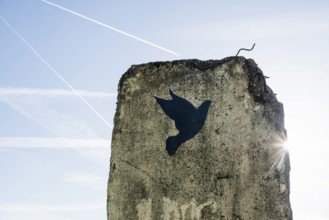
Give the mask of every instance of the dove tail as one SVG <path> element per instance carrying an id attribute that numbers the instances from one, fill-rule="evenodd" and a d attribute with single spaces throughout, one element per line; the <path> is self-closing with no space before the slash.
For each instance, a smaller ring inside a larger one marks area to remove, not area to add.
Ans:
<path id="1" fill-rule="evenodd" d="M 171 136 L 167 138 L 166 143 L 166 149 L 169 155 L 173 155 L 175 154 L 177 150 L 181 145 L 184 141 L 182 140 L 181 136 L 177 135 L 178 136 Z"/>

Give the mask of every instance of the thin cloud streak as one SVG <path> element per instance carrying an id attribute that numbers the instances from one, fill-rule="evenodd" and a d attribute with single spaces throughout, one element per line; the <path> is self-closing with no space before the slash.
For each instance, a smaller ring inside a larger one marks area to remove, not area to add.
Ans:
<path id="1" fill-rule="evenodd" d="M 0 96 L 0 100 L 6 103 L 11 107 L 18 112 L 31 120 L 42 127 L 56 136 L 60 137 L 77 138 L 98 138 L 98 134 L 94 131 L 88 122 L 84 120 L 80 120 L 72 115 L 59 112 L 54 106 L 49 106 L 49 103 L 46 101 L 48 97 L 42 96 L 18 96 L 12 95 L 10 96 L 6 95 Z"/>
<path id="2" fill-rule="evenodd" d="M 180 57 L 181 55 L 171 50 L 167 49 L 163 47 L 141 38 L 123 31 L 108 25 L 96 20 L 81 14 L 77 12 L 64 7 L 59 5 L 45 0 L 40 0 L 43 2 L 51 6 L 55 7 L 72 14 L 82 18 L 99 25 L 111 30 L 129 37 L 159 49 L 169 53 Z"/>
<path id="3" fill-rule="evenodd" d="M 50 127 L 44 124 L 41 119 L 36 117 L 28 111 L 24 110 L 25 109 L 11 101 L 6 100 L 2 99 L 0 100 L 6 103 L 12 108 L 16 111 L 23 115 L 32 121 L 39 125 L 53 134 L 57 136 L 62 136 L 57 131 L 51 128 L 48 128 Z M 2 96 L 1 98 L 3 98 Z"/>
<path id="4" fill-rule="evenodd" d="M 50 137 L 0 137 L 0 148 L 71 148 L 75 149 L 84 148 L 91 148 L 93 149 L 98 148 L 109 149 L 111 142 L 109 139 L 100 139 L 102 138 L 94 139 L 72 138 Z"/>
<path id="5" fill-rule="evenodd" d="M 0 101 L 3 101 L 20 113 L 53 134 L 51 139 L 24 139 L 13 137 L 8 141 L 10 139 L 0 139 L 0 150 L 4 150 L 28 148 L 32 149 L 38 147 L 49 148 L 69 148 L 95 163 L 104 165 L 108 164 L 110 152 L 110 139 L 106 133 L 105 139 L 103 133 L 98 133 L 89 121 L 88 117 L 81 120 L 80 115 L 73 115 L 75 110 L 65 113 L 59 111 L 58 106 L 53 104 L 62 104 L 63 99 L 57 96 L 49 98 L 49 96 L 43 96 L 4 95 L 0 95 Z M 91 142 L 90 147 L 84 145 L 89 145 L 91 139 L 96 140 L 100 138 L 103 138 L 106 143 L 99 144 Z M 63 139 L 52 139 L 54 136 L 65 138 Z M 77 140 L 81 140 L 81 144 L 77 144 Z M 65 96 L 65 100 L 70 97 Z M 53 100 L 50 104 L 49 100 Z"/>
<path id="6" fill-rule="evenodd" d="M 1 18 L 4 23 L 20 40 L 40 59 L 41 63 L 42 62 L 50 69 L 52 73 L 53 73 L 68 87 L 88 106 L 109 128 L 112 128 L 112 125 L 92 106 L 84 97 L 80 95 L 76 89 L 67 81 L 63 78 L 63 76 L 54 69 L 38 52 L 21 36 L 5 19 L 0 15 Z"/>
<path id="7" fill-rule="evenodd" d="M 107 178 L 97 175 L 90 173 L 84 173 L 71 172 L 67 173 L 64 179 L 64 181 L 82 186 L 89 187 L 98 190 L 102 190 L 106 189 L 107 182 Z"/>
<path id="8" fill-rule="evenodd" d="M 45 212 L 45 211 L 49 212 L 56 211 L 54 212 L 63 211 L 79 211 L 102 210 L 105 208 L 103 203 L 95 203 L 97 204 L 89 205 L 64 205 L 66 206 L 60 205 L 54 205 L 34 204 L 0 204 L 0 212 Z"/>
<path id="9" fill-rule="evenodd" d="M 78 95 L 74 92 L 70 90 L 60 89 L 51 89 L 31 88 L 14 88 L 10 87 L 8 88 L 0 88 L 0 99 L 2 95 L 3 96 L 12 96 L 10 95 L 19 96 L 26 96 L 24 95 L 31 96 L 76 96 Z M 81 96 L 86 97 L 104 98 L 111 97 L 116 97 L 117 93 L 100 92 L 81 90 L 77 90 L 77 91 Z"/>

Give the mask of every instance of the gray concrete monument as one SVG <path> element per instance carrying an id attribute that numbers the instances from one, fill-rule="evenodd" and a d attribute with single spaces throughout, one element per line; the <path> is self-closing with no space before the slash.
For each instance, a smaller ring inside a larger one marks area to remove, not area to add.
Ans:
<path id="1" fill-rule="evenodd" d="M 283 147 L 286 136 L 283 107 L 266 83 L 262 72 L 253 60 L 240 57 L 230 57 L 222 60 L 181 60 L 169 62 L 156 62 L 132 66 L 122 77 L 119 84 L 117 109 L 114 121 L 108 191 L 108 220 L 209 220 L 213 219 L 228 220 L 292 220 L 292 213 L 289 200 L 289 156 Z"/>

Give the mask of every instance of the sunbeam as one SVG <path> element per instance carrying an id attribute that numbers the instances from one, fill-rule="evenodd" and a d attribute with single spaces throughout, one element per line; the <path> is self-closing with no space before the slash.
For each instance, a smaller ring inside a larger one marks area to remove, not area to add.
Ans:
<path id="1" fill-rule="evenodd" d="M 271 166 L 269 170 L 268 171 L 268 175 L 269 175 L 277 170 L 281 172 L 284 170 L 282 169 L 290 169 L 289 167 L 285 167 L 286 163 L 286 161 L 289 161 L 289 154 L 287 142 L 286 134 L 285 134 L 281 133 L 283 134 L 278 135 L 274 138 L 274 142 L 271 147 L 271 150 L 272 154 L 270 159 L 271 163 Z"/>

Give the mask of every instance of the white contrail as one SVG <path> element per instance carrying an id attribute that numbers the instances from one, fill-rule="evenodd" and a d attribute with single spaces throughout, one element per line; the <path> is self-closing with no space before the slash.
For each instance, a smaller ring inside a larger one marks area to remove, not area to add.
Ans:
<path id="1" fill-rule="evenodd" d="M 181 55 L 175 52 L 160 46 L 148 41 L 131 34 L 128 33 L 113 27 L 91 18 L 81 14 L 77 12 L 64 7 L 48 1 L 46 0 L 40 0 L 43 2 L 47 4 L 55 7 L 70 13 L 85 19 L 89 21 L 104 27 L 111 30 L 119 33 L 134 39 L 142 42 L 151 46 L 155 47 L 164 51 L 172 54 L 177 56 L 181 56 Z"/>
<path id="2" fill-rule="evenodd" d="M 51 137 L 0 137 L 0 148 L 71 148 L 75 149 L 86 148 L 93 148 L 91 149 L 99 148 L 103 148 L 107 149 L 110 148 L 110 142 L 108 139 L 94 138 L 90 139 L 82 138 L 73 138 Z"/>
<path id="3" fill-rule="evenodd" d="M 23 38 L 2 16 L 0 16 L 5 25 L 25 44 L 46 66 L 66 85 L 68 87 L 88 106 L 107 126 L 112 129 L 112 127 L 110 123 L 106 121 L 104 117 L 99 113 L 98 112 L 85 98 L 81 96 L 77 90 L 67 81 L 61 76 L 61 74 L 56 71 L 40 54 Z"/>
<path id="4" fill-rule="evenodd" d="M 0 87 L 0 100 L 2 96 L 30 96 L 28 95 L 35 96 L 76 96 L 78 95 L 74 92 L 70 90 L 62 89 L 51 89 L 31 88 L 21 88 L 13 87 L 15 88 L 9 87 Z M 81 90 L 77 90 L 77 91 L 81 96 L 88 97 L 103 98 L 112 97 L 116 97 L 117 93 L 100 92 Z"/>

